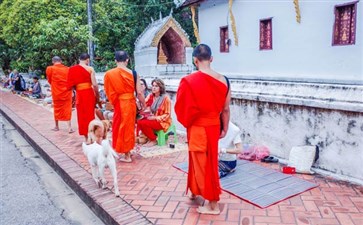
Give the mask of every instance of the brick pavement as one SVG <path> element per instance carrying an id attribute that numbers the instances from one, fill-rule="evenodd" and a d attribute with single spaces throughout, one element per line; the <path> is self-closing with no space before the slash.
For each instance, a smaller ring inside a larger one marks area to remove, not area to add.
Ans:
<path id="1" fill-rule="evenodd" d="M 55 169 L 72 188 L 77 189 L 83 200 L 108 224 L 141 224 L 150 222 L 156 224 L 183 224 L 187 225 L 202 224 L 220 225 L 225 224 L 257 225 L 276 224 L 340 224 L 345 225 L 356 224 L 363 224 L 363 187 L 346 182 L 318 175 L 295 175 L 302 178 L 319 184 L 319 187 L 303 193 L 262 210 L 227 193 L 222 193 L 220 202 L 221 214 L 216 216 L 206 215 L 199 215 L 196 211 L 197 205 L 203 202 L 200 198 L 195 202 L 190 201 L 185 195 L 186 175 L 172 167 L 172 164 L 187 161 L 187 152 L 177 152 L 172 154 L 145 159 L 140 156 L 134 156 L 134 162 L 130 164 L 117 163 L 119 183 L 121 198 L 114 198 L 110 190 L 102 190 L 98 189 L 91 178 L 89 165 L 82 152 L 80 143 L 84 140 L 76 133 L 70 134 L 66 133 L 66 124 L 61 122 L 61 131 L 57 132 L 49 131 L 53 126 L 53 116 L 51 112 L 43 107 L 32 103 L 8 92 L 1 91 L 1 111 L 13 120 L 33 144 L 44 150 L 47 154 L 42 154 Z M 262 164 L 275 169 L 280 169 L 277 164 Z M 111 175 L 106 171 L 107 179 L 111 182 Z M 73 120 L 74 128 L 77 124 Z"/>

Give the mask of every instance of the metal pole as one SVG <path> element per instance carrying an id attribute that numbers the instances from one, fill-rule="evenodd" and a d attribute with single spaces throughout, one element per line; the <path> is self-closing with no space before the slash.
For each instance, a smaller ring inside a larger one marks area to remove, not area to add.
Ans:
<path id="1" fill-rule="evenodd" d="M 92 39 L 93 37 L 92 20 L 92 0 L 87 0 L 87 12 L 88 20 L 89 32 L 88 49 L 88 53 L 90 56 L 90 66 L 93 66 L 94 56 L 94 48 Z"/>

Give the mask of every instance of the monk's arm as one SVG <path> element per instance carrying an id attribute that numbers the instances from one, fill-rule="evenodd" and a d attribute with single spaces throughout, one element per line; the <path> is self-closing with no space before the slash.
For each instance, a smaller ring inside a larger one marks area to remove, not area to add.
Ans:
<path id="1" fill-rule="evenodd" d="M 96 99 L 96 103 L 99 103 L 99 91 L 97 81 L 95 76 L 95 72 L 93 68 L 92 67 L 91 78 L 92 84 L 95 94 Z M 102 106 L 101 107 L 102 109 Z"/>
<path id="2" fill-rule="evenodd" d="M 143 94 L 140 81 L 140 78 L 137 74 L 137 78 L 136 87 L 137 97 L 141 104 L 142 110 L 145 109 L 145 105 L 146 106 L 144 94 Z"/>
<path id="3" fill-rule="evenodd" d="M 224 107 L 222 111 L 222 112 L 221 116 L 223 125 L 221 133 L 220 138 L 222 138 L 226 135 L 228 128 L 229 121 L 230 117 L 230 106 L 229 108 L 231 97 L 231 92 L 230 89 L 227 95 Z"/>
<path id="4" fill-rule="evenodd" d="M 46 76 L 49 84 L 51 84 L 52 80 L 51 73 L 52 75 L 51 70 L 52 70 L 51 67 L 47 67 L 46 70 Z"/>

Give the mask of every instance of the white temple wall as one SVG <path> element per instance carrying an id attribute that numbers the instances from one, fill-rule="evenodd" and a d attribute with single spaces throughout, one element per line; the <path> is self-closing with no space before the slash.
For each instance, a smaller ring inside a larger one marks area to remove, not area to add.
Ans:
<path id="1" fill-rule="evenodd" d="M 293 0 L 276 1 L 272 0 L 262 1 L 241 0 L 233 2 L 233 9 L 239 41 L 239 45 L 235 47 L 228 10 L 228 1 L 204 1 L 199 8 L 199 31 L 202 42 L 211 46 L 214 57 L 213 68 L 226 75 L 247 78 L 264 78 L 280 80 L 298 79 L 302 80 L 333 81 L 337 83 L 363 83 L 363 48 L 362 44 L 363 38 L 362 30 L 363 24 L 363 4 L 361 0 L 357 4 L 356 42 L 354 45 L 332 46 L 332 42 L 334 19 L 334 6 L 345 3 L 354 2 L 353 0 L 321 1 L 300 0 L 301 24 L 297 23 Z M 259 39 L 260 35 L 259 24 L 260 19 L 272 18 L 272 35 L 273 49 L 260 51 L 259 46 Z M 220 27 L 229 25 L 229 37 L 232 41 L 229 53 L 220 53 L 219 49 L 220 43 Z"/>
<path id="2" fill-rule="evenodd" d="M 141 77 L 150 76 L 158 76 L 159 74 L 157 70 L 157 48 L 155 47 L 150 47 L 139 51 L 135 51 L 134 53 L 135 61 L 135 69 Z"/>

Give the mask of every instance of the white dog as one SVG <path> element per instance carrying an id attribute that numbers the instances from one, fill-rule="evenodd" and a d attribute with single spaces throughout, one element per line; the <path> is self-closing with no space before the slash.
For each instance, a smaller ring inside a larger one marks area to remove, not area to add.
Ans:
<path id="1" fill-rule="evenodd" d="M 88 126 L 88 133 L 87 144 L 91 144 L 95 142 L 99 143 L 100 144 L 103 139 L 106 139 L 106 135 L 105 135 L 107 132 L 105 128 L 105 124 L 102 121 L 95 119 L 91 121 Z"/>
<path id="2" fill-rule="evenodd" d="M 96 183 L 100 188 L 101 184 L 103 189 L 107 188 L 106 187 L 106 180 L 104 177 L 104 168 L 109 167 L 112 174 L 116 197 L 120 196 L 118 187 L 117 174 L 115 158 L 119 158 L 115 152 L 110 145 L 110 142 L 107 140 L 102 140 L 101 145 L 96 142 L 88 145 L 85 143 L 82 144 L 83 151 L 85 155 L 86 155 L 91 166 L 93 179 L 94 179 Z"/>

